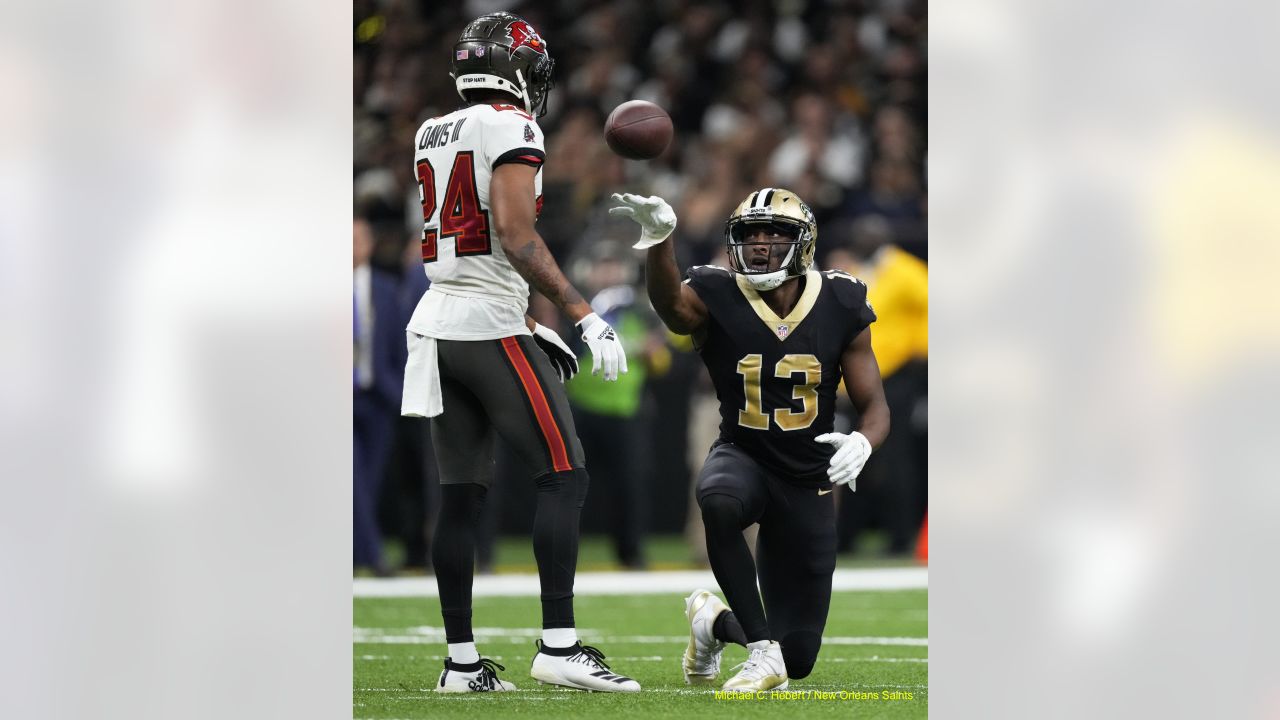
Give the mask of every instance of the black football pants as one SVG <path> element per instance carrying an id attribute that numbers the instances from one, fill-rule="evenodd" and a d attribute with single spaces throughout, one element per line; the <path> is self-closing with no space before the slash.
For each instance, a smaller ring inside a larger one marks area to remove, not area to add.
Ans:
<path id="1" fill-rule="evenodd" d="M 444 413 L 431 419 L 431 435 L 440 472 L 441 509 L 431 547 L 448 643 L 472 641 L 472 587 L 478 518 L 494 473 L 495 437 L 500 434 L 526 468 L 537 486 L 533 535 L 534 553 L 539 569 L 544 628 L 573 627 L 573 585 L 578 549 L 579 514 L 586 497 L 588 478 L 565 392 L 549 361 L 529 335 L 483 341 L 437 341 Z"/>
<path id="2" fill-rule="evenodd" d="M 734 444 L 718 443 L 712 448 L 698 479 L 697 495 L 705 528 L 709 559 L 716 578 L 749 643 L 769 638 L 780 642 L 789 677 L 799 679 L 809 675 L 816 660 L 829 608 L 836 553 L 836 531 L 833 493 L 791 485 L 776 478 Z M 753 523 L 759 523 L 756 558 L 754 562 L 742 531 Z"/>

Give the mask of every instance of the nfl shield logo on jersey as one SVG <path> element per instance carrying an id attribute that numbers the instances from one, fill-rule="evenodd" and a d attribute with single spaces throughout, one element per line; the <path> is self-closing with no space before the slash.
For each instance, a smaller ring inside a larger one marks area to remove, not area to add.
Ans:
<path id="1" fill-rule="evenodd" d="M 777 336 L 781 339 L 785 339 L 789 333 L 789 327 L 784 324 L 778 326 L 776 330 Z"/>

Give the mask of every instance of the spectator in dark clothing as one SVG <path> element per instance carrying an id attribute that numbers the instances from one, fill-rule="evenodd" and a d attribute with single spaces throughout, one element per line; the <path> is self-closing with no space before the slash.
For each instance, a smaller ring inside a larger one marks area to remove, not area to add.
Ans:
<path id="1" fill-rule="evenodd" d="M 405 358 L 404 321 L 395 278 L 372 268 L 369 261 L 373 248 L 372 230 L 364 218 L 356 218 L 353 230 L 353 493 L 353 562 L 356 567 L 371 568 L 380 575 L 388 571 L 383 559 L 376 511 L 379 494 L 393 435 L 394 421 L 399 412 Z"/>

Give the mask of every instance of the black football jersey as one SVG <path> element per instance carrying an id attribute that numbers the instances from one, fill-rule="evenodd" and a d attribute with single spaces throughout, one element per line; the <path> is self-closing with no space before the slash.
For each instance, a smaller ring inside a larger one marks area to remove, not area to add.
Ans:
<path id="1" fill-rule="evenodd" d="M 697 266 L 689 269 L 686 281 L 706 305 L 709 315 L 705 338 L 698 349 L 714 383 L 721 409 L 720 441 L 733 443 L 784 481 L 807 485 L 827 483 L 827 467 L 835 448 L 813 440 L 816 436 L 833 431 L 836 392 L 842 378 L 840 358 L 852 340 L 877 318 L 866 300 L 866 284 L 841 271 L 808 271 L 800 298 L 788 316 L 780 319 L 749 284 L 737 274 L 719 266 Z"/>

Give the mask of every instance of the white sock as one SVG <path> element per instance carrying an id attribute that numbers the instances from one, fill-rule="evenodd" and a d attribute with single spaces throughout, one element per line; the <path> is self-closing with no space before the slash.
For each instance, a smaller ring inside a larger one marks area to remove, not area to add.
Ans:
<path id="1" fill-rule="evenodd" d="M 452 662 L 458 664 L 472 664 L 481 660 L 474 642 L 466 642 L 464 643 L 448 643 L 448 654 Z"/>
<path id="2" fill-rule="evenodd" d="M 542 630 L 542 641 L 545 646 L 556 648 L 563 648 L 575 645 L 578 641 L 575 628 L 563 628 L 545 629 Z"/>
<path id="3" fill-rule="evenodd" d="M 759 649 L 764 650 L 768 648 L 772 641 L 767 639 L 748 643 L 746 647 L 749 650 Z"/>

